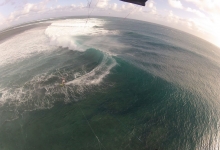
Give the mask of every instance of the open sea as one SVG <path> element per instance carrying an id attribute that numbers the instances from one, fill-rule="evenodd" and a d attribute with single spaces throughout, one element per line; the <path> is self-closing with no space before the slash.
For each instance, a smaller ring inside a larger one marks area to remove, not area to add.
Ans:
<path id="1" fill-rule="evenodd" d="M 220 150 L 220 48 L 189 34 L 167 27 L 151 23 L 126 19 L 101 17 L 97 18 L 91 18 L 75 17 L 50 20 L 23 25 L 0 33 L 0 150 L 138 150 Z M 61 84 L 63 77 L 66 81 L 65 86 Z"/>

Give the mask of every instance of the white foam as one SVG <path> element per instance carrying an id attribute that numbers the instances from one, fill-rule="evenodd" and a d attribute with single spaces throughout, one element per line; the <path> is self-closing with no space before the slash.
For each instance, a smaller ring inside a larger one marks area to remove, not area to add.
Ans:
<path id="1" fill-rule="evenodd" d="M 118 34 L 118 31 L 109 31 L 104 29 L 105 21 L 101 19 L 89 18 L 91 19 L 72 19 L 53 21 L 51 25 L 46 28 L 48 29 L 39 28 L 35 28 L 16 35 L 13 37 L 0 44 L 0 66 L 11 63 L 16 63 L 14 62 L 20 61 L 35 54 L 40 52 L 54 50 L 56 46 L 66 47 L 73 50 L 83 51 L 92 46 L 96 46 L 98 42 L 101 43 L 100 39 L 104 40 L 103 37 L 95 38 L 93 40 L 83 41 L 82 45 L 76 44 L 76 36 L 102 36 L 112 34 Z M 93 48 L 99 48 L 98 46 Z"/>
<path id="2" fill-rule="evenodd" d="M 55 21 L 49 26 L 47 28 L 45 31 L 45 35 L 47 35 L 50 40 L 50 44 L 53 45 L 57 46 L 66 47 L 73 50 L 77 50 L 75 49 L 82 51 L 86 49 L 81 47 L 76 42 L 76 37 L 79 36 L 96 36 L 113 34 L 117 34 L 117 31 L 110 31 L 103 28 L 106 22 L 104 20 L 93 18 L 89 18 L 91 19 L 71 19 Z"/>
<path id="3" fill-rule="evenodd" d="M 5 103 L 6 99 L 2 97 L 4 97 L 4 92 L 5 94 L 6 90 L 2 88 L 0 88 L 0 95 L 1 93 L 0 100 L 0 108 L 2 104 L 3 105 Z"/>
<path id="4" fill-rule="evenodd" d="M 24 32 L 13 37 L 0 44 L 0 66 L 3 65 L 11 63 L 14 63 L 30 56 L 37 53 L 54 49 L 54 48 L 48 45 L 48 40 L 46 36 L 44 35 L 44 31 L 45 29 L 40 28 L 36 28 Z"/>
<path id="5" fill-rule="evenodd" d="M 105 77 L 109 74 L 111 69 L 116 65 L 116 61 L 112 57 L 105 54 L 103 59 L 101 63 L 95 68 L 91 71 L 80 77 L 75 79 L 72 81 L 67 82 L 66 85 L 75 85 L 83 87 L 86 86 L 92 85 L 96 85 L 100 84 Z"/>
<path id="6" fill-rule="evenodd" d="M 0 106 L 7 102 L 9 105 L 9 109 L 13 110 L 15 108 L 12 106 L 20 107 L 24 107 L 22 108 L 26 111 L 29 111 L 39 109 L 45 109 L 50 108 L 53 106 L 53 102 L 51 102 L 52 98 L 50 101 L 50 103 L 46 97 L 48 94 L 50 95 L 51 93 L 48 93 L 48 91 L 45 92 L 45 96 L 44 94 L 43 97 L 41 93 L 36 93 L 41 91 L 41 90 L 54 88 L 54 86 L 49 85 L 45 86 L 41 86 L 42 81 L 44 81 L 48 78 L 50 78 L 50 75 L 42 74 L 37 76 L 36 76 L 31 80 L 25 83 L 25 85 L 20 87 L 3 89 L 0 91 L 2 94 L 2 96 L 0 98 Z M 24 86 L 29 86 L 29 88 L 28 88 Z M 37 98 L 36 96 L 37 94 Z"/>
<path id="7" fill-rule="evenodd" d="M 100 64 L 91 71 L 87 73 L 85 71 L 84 73 L 74 72 L 74 70 L 70 70 L 69 72 L 64 72 L 69 76 L 73 76 L 74 80 L 67 82 L 65 86 L 61 88 L 60 85 L 60 81 L 53 83 L 45 85 L 44 82 L 54 77 L 58 76 L 53 74 L 59 74 L 59 69 L 57 73 L 51 74 L 44 73 L 44 74 L 37 75 L 31 79 L 32 80 L 26 82 L 23 86 L 19 87 L 3 88 L 0 87 L 0 91 L 1 95 L 0 100 L 0 106 L 7 102 L 13 105 L 15 104 L 17 107 L 22 106 L 24 106 L 26 111 L 27 110 L 44 109 L 52 107 L 54 102 L 53 94 L 64 94 L 65 96 L 64 101 L 68 101 L 68 100 L 70 96 L 68 90 L 72 94 L 73 98 L 75 92 L 80 93 L 80 94 L 86 90 L 89 89 L 93 88 L 94 85 L 98 86 L 103 80 L 110 72 L 110 71 L 116 64 L 116 63 L 115 59 L 110 56 L 109 55 L 104 53 L 103 59 L 102 60 Z M 41 98 L 41 93 L 37 93 L 45 90 L 46 90 L 42 97 Z M 36 97 L 36 95 L 38 96 L 40 97 Z"/>

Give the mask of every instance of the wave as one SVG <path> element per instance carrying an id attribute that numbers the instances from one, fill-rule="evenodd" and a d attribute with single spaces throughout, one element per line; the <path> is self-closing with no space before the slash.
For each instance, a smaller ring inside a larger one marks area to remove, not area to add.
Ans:
<path id="1" fill-rule="evenodd" d="M 100 64 L 95 68 L 91 71 L 85 74 L 85 75 L 78 78 L 74 80 L 67 82 L 66 85 L 76 85 L 80 86 L 91 85 L 96 85 L 100 83 L 102 81 L 105 76 L 109 74 L 111 69 L 116 65 L 116 61 L 110 56 L 104 53 L 103 52 L 102 60 Z M 86 52 L 87 53 L 100 53 L 102 52 L 92 49 L 91 50 Z"/>
<path id="2" fill-rule="evenodd" d="M 89 49 L 84 52 L 63 51 L 63 54 L 56 57 L 63 57 L 64 61 L 66 59 L 60 67 L 54 70 L 49 70 L 48 72 L 40 74 L 36 74 L 31 80 L 28 80 L 23 84 L 16 86 L 2 88 L 0 91 L 0 107 L 8 106 L 5 111 L 10 111 L 15 112 L 11 116 L 6 119 L 12 120 L 18 117 L 18 115 L 24 111 L 30 111 L 38 109 L 48 109 L 53 107 L 54 103 L 58 101 L 63 101 L 67 103 L 73 101 L 78 101 L 81 97 L 85 96 L 84 92 L 89 92 L 93 91 L 98 88 L 110 72 L 111 69 L 117 64 L 115 59 L 111 56 L 98 50 L 94 49 Z M 62 77 L 65 77 L 68 82 L 64 86 L 60 86 Z M 47 63 L 50 63 L 48 59 Z M 51 59 L 52 61 L 55 57 Z M 58 65 L 60 62 L 58 60 Z"/>
<path id="3" fill-rule="evenodd" d="M 59 20 L 54 22 L 45 30 L 45 34 L 50 40 L 50 44 L 53 45 L 71 49 L 72 50 L 85 51 L 86 47 L 85 42 L 83 42 L 84 44 L 83 45 L 78 42 L 77 41 L 77 37 L 80 36 L 92 36 L 90 37 L 99 36 L 112 35 L 117 34 L 117 31 L 112 31 L 104 29 L 105 21 L 101 19 L 91 18 L 89 19 L 75 19 Z"/>
<path id="4" fill-rule="evenodd" d="M 13 116 L 7 118 L 17 118 L 18 111 L 29 111 L 39 109 L 47 109 L 53 107 L 54 102 L 61 100 L 61 101 L 68 102 L 72 100 L 77 100 L 82 96 L 84 92 L 89 92 L 92 88 L 97 87 L 101 84 L 105 77 L 109 74 L 111 69 L 117 64 L 115 59 L 111 55 L 105 48 L 105 44 L 101 47 L 102 51 L 92 48 L 97 42 L 95 37 L 100 36 L 103 41 L 103 35 L 112 35 L 117 34 L 117 31 L 110 31 L 103 28 L 103 27 L 106 22 L 100 19 L 89 19 L 89 21 L 85 19 L 69 19 L 65 20 L 52 21 L 54 22 L 45 29 L 39 28 L 29 30 L 15 36 L 1 45 L 0 46 L 7 53 L 0 53 L 4 61 L 0 62 L 4 64 L 3 69 L 8 67 L 6 62 L 17 63 L 14 67 L 22 65 L 21 69 L 15 69 L 14 73 L 2 77 L 1 80 L 5 79 L 13 78 L 18 75 L 21 76 L 21 73 L 26 65 L 21 61 L 32 59 L 32 56 L 40 57 L 39 52 L 51 51 L 41 58 L 43 63 L 39 63 L 41 70 L 49 70 L 44 72 L 32 71 L 31 67 L 39 68 L 32 63 L 28 66 L 27 72 L 34 72 L 28 76 L 30 77 L 24 76 L 27 81 L 21 82 L 18 80 L 26 80 L 18 78 L 14 82 L 19 82 L 20 83 L 10 83 L 9 85 L 0 85 L 1 90 L 0 93 L 0 106 L 3 107 L 9 105 L 8 109 L 14 111 Z M 60 86 L 61 78 L 65 77 L 67 81 L 66 86 L 62 87 Z M 78 36 L 85 36 L 90 38 L 80 43 Z M 56 49 L 61 49 L 64 54 L 60 53 L 57 57 L 54 53 L 57 53 Z M 70 52 L 65 48 L 67 48 L 76 52 Z M 65 63 L 61 58 L 67 59 Z M 36 60 L 34 62 L 36 63 L 40 60 Z M 9 86 L 14 84 L 18 86 Z M 54 66 L 49 65 L 51 62 Z M 59 62 L 64 63 L 59 65 Z M 13 71 L 13 65 L 11 68 Z"/>
<path id="5" fill-rule="evenodd" d="M 72 49 L 70 50 L 84 51 L 89 48 L 94 46 L 97 41 L 97 36 L 102 36 L 101 38 L 103 41 L 103 36 L 108 35 L 113 35 L 118 34 L 118 31 L 113 30 L 113 31 L 108 30 L 104 29 L 105 21 L 101 19 L 90 18 L 89 20 L 85 19 L 71 19 L 54 21 L 46 28 L 38 27 L 25 31 L 10 38 L 0 44 L 1 53 L 0 54 L 1 59 L 0 62 L 0 67 L 5 65 L 10 64 L 21 61 L 34 55 L 42 52 L 53 51 L 60 47 L 67 48 Z M 84 36 L 91 37 L 94 39 L 79 39 L 78 36 Z M 97 48 L 99 47 L 94 47 Z"/>

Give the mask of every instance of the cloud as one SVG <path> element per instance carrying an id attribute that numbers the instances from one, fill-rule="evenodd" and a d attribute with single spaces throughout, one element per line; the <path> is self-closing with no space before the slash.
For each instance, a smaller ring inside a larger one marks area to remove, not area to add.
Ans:
<path id="1" fill-rule="evenodd" d="M 6 17 L 4 16 L 0 13 L 0 30 L 2 25 L 3 26 L 5 27 L 5 28 L 9 26 L 9 25 L 6 21 Z M 1 33 L 1 29 L 0 31 Z"/>
<path id="2" fill-rule="evenodd" d="M 111 8 L 114 10 L 117 10 L 118 5 L 115 3 L 114 3 Z"/>
<path id="3" fill-rule="evenodd" d="M 194 11 L 194 13 L 195 13 L 201 17 L 203 17 L 203 19 L 198 19 L 195 21 L 199 24 L 206 34 L 207 35 L 212 35 L 212 38 L 209 37 L 211 36 L 207 36 L 211 39 L 205 38 L 209 41 L 213 40 L 212 41 L 212 42 L 215 41 L 214 43 L 217 45 L 219 45 L 220 34 L 220 1 L 218 0 L 184 0 L 187 2 L 192 4 L 197 8 L 195 9 L 201 11 L 205 13 L 205 17 L 199 13 Z"/>
<path id="4" fill-rule="evenodd" d="M 195 4 L 199 9 L 209 12 L 220 12 L 220 1 L 216 0 L 201 0 L 203 1 L 197 0 L 186 0 L 184 1 L 189 2 Z"/>
<path id="5" fill-rule="evenodd" d="M 22 8 L 22 9 L 12 12 L 9 16 L 7 20 L 9 22 L 14 21 L 20 18 L 21 17 L 27 16 L 31 14 L 32 13 L 38 13 L 44 11 L 46 8 L 46 6 L 50 0 L 45 0 L 43 1 L 42 1 L 38 3 L 26 3 Z"/>
<path id="6" fill-rule="evenodd" d="M 1 0 L 0 2 L 0 6 L 6 5 L 6 4 L 10 3 L 14 3 L 14 1 L 12 0 Z"/>
<path id="7" fill-rule="evenodd" d="M 40 8 L 38 5 L 34 4 L 28 3 L 26 4 L 25 4 L 24 8 L 21 10 L 16 11 L 12 12 L 9 16 L 8 21 L 13 21 L 20 18 L 22 16 L 27 15 L 32 12 L 37 12 L 42 10 L 44 8 Z"/>
<path id="8" fill-rule="evenodd" d="M 156 14 L 157 12 L 156 6 L 155 6 L 153 1 L 148 1 L 150 2 L 146 4 L 146 8 L 149 8 L 150 10 L 151 15 L 152 14 Z"/>
<path id="9" fill-rule="evenodd" d="M 89 13 L 86 10 L 87 8 L 85 4 L 81 3 L 77 5 L 71 4 L 73 5 L 62 6 L 58 5 L 56 6 L 52 5 L 51 7 L 48 7 L 48 4 L 57 0 L 43 0 L 43 1 L 36 3 L 28 3 L 24 4 L 21 8 L 15 11 L 10 13 L 9 16 L 5 17 L 3 21 L 2 17 L 0 16 L 0 29 L 4 29 L 4 28 L 12 26 L 23 23 L 23 22 L 27 22 L 49 18 L 66 16 L 70 16 L 74 15 L 73 12 L 78 9 L 84 9 L 84 12 L 75 13 L 77 14 L 81 14 L 81 15 Z"/>
<path id="10" fill-rule="evenodd" d="M 206 17 L 205 14 L 200 11 L 196 9 L 193 9 L 189 7 L 188 6 L 185 10 L 189 12 L 191 12 L 197 15 L 198 16 L 203 18 Z"/>
<path id="11" fill-rule="evenodd" d="M 154 5 L 153 1 L 149 1 L 146 5 L 146 7 L 153 8 L 154 6 Z"/>
<path id="12" fill-rule="evenodd" d="M 168 16 L 168 21 L 171 21 L 178 22 L 179 18 L 178 16 L 174 15 L 172 10 L 170 10 Z"/>
<path id="13" fill-rule="evenodd" d="M 171 6 L 175 8 L 183 9 L 183 5 L 182 5 L 181 1 L 177 0 L 168 0 L 168 1 L 170 5 Z"/>
<path id="14" fill-rule="evenodd" d="M 201 0 L 203 1 L 197 0 L 184 0 L 187 2 L 194 4 L 197 8 L 198 9 L 201 11 L 206 12 L 211 18 L 212 16 L 214 20 L 218 19 L 219 21 L 220 17 L 220 1 L 218 0 Z"/>
<path id="15" fill-rule="evenodd" d="M 106 8 L 108 6 L 109 0 L 88 0 L 88 7 L 93 8 Z"/>
<path id="16" fill-rule="evenodd" d="M 5 17 L 4 16 L 0 14 L 0 25 L 4 23 L 5 19 Z"/>
<path id="17" fill-rule="evenodd" d="M 110 0 L 100 0 L 97 5 L 97 7 L 102 8 L 106 7 L 107 5 L 108 7 L 108 1 Z"/>

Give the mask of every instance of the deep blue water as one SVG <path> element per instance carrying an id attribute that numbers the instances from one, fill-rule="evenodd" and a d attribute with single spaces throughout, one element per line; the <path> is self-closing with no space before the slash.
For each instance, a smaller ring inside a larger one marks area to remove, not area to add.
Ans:
<path id="1" fill-rule="evenodd" d="M 141 149 L 152 150 L 156 149 L 163 150 L 213 150 L 220 149 L 219 141 L 220 137 L 219 117 L 220 97 L 220 49 L 201 39 L 177 30 L 155 24 L 133 20 L 114 18 L 92 18 L 87 22 L 82 18 L 67 18 L 47 27 L 37 27 L 15 35 L 0 44 L 0 49 L 3 53 L 0 68 L 0 150 L 44 150 L 101 149 Z M 66 81 L 65 86 L 60 86 L 63 77 Z"/>

